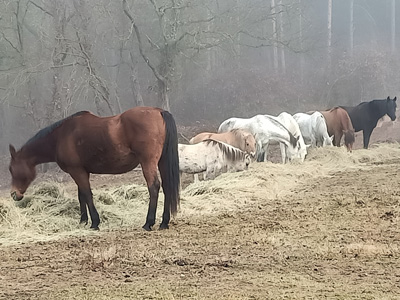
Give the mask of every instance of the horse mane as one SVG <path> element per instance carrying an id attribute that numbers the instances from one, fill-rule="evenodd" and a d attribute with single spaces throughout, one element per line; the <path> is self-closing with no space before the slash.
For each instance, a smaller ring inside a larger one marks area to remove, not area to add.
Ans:
<path id="1" fill-rule="evenodd" d="M 54 130 L 60 126 L 67 120 L 71 119 L 82 114 L 91 113 L 87 111 L 80 111 L 78 112 L 73 114 L 48 126 L 42 129 L 38 132 L 24 144 L 27 145 L 49 134 L 54 131 Z"/>
<path id="2" fill-rule="evenodd" d="M 207 143 L 207 145 L 211 144 L 211 142 L 213 146 L 217 145 L 224 154 L 227 159 L 231 161 L 244 160 L 245 156 L 246 153 L 237 148 L 223 142 L 211 139 L 207 139 L 203 141 Z"/>
<path id="3" fill-rule="evenodd" d="M 241 138 L 242 137 L 246 138 L 250 135 L 252 135 L 249 132 L 239 128 L 235 128 L 230 131 L 231 132 L 237 137 Z"/>
<path id="4" fill-rule="evenodd" d="M 332 112 L 339 109 L 340 108 L 342 107 L 339 106 L 335 106 L 337 107 L 334 107 L 330 109 L 327 110 L 330 112 Z"/>

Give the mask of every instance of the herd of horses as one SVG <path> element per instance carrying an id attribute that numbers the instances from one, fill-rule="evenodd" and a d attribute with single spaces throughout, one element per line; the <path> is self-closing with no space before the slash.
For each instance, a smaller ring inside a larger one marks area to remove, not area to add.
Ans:
<path id="1" fill-rule="evenodd" d="M 136 107 L 114 116 L 106 117 L 98 117 L 87 111 L 78 112 L 39 131 L 17 151 L 11 144 L 9 148 L 11 157 L 9 168 L 11 175 L 11 196 L 16 201 L 21 200 L 36 174 L 35 166 L 47 162 L 56 162 L 61 169 L 70 175 L 77 185 L 81 216 L 79 222 L 87 224 L 89 211 L 92 229 L 99 229 L 100 218 L 94 204 L 89 178 L 91 173 L 102 174 L 119 174 L 128 172 L 140 164 L 147 184 L 150 200 L 144 230 L 151 230 L 155 223 L 159 191 L 162 185 L 164 196 L 164 207 L 160 229 L 168 229 L 171 214 L 175 216 L 179 207 L 180 176 L 182 172 L 193 173 L 204 173 L 204 179 L 214 178 L 218 172 L 245 170 L 254 157 L 259 161 L 267 159 L 268 145 L 279 142 L 283 163 L 294 159 L 305 160 L 308 146 L 339 146 L 343 134 L 346 147 L 351 152 L 354 139 L 354 132 L 363 131 L 364 148 L 368 148 L 370 137 L 380 118 L 387 114 L 393 122 L 396 118 L 396 98 L 363 102 L 354 107 L 342 106 L 319 112 L 298 113 L 293 116 L 284 112 L 278 116 L 258 115 L 251 118 L 231 118 L 222 122 L 218 129 L 218 133 L 203 133 L 193 138 L 188 145 L 178 144 L 177 128 L 174 119 L 170 113 L 159 108 L 147 107 Z M 159 171 L 161 184 L 158 176 Z"/>

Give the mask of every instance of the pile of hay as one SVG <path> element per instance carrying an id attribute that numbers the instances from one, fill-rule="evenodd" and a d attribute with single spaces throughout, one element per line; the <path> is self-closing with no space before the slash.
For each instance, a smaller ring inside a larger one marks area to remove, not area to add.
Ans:
<path id="1" fill-rule="evenodd" d="M 14 201 L 9 197 L 4 197 L 0 198 L 0 243 L 12 243 L 17 241 L 36 240 L 47 240 L 69 235 L 76 235 L 97 234 L 89 229 L 90 223 L 87 226 L 79 225 L 80 215 L 79 202 L 77 196 L 69 195 L 63 188 L 62 184 L 54 182 L 43 182 L 31 187 L 24 198 L 20 201 Z M 101 222 L 100 226 L 102 230 L 114 228 L 118 228 L 122 226 L 132 226 L 139 227 L 144 224 L 146 216 L 148 197 L 147 187 L 136 185 L 126 185 L 110 190 L 97 190 L 93 191 L 94 201 L 101 218 Z M 160 197 L 160 203 L 162 206 L 162 197 Z"/>
<path id="2" fill-rule="evenodd" d="M 181 208 L 177 218 L 191 218 L 195 215 L 202 215 L 223 214 L 229 212 L 242 210 L 252 206 L 267 205 L 272 206 L 283 197 L 288 197 L 304 184 L 317 177 L 329 176 L 334 172 L 357 168 L 369 168 L 377 164 L 398 163 L 400 159 L 400 148 L 398 143 L 374 145 L 370 150 L 356 150 L 349 154 L 344 148 L 331 147 L 311 149 L 305 163 L 277 164 L 268 162 L 262 163 L 252 163 L 247 171 L 223 174 L 211 181 L 203 181 L 191 184 L 181 192 Z M 0 199 L 0 243 L 12 243 L 20 241 L 54 239 L 69 235 L 78 235 L 97 234 L 83 226 L 78 225 L 80 217 L 79 204 L 76 194 L 70 195 L 65 191 L 62 184 L 54 182 L 43 182 L 30 188 L 22 201 L 14 202 L 7 194 Z M 125 227 L 139 228 L 144 224 L 148 207 L 148 194 L 147 187 L 143 185 L 124 185 L 114 188 L 110 186 L 93 190 L 95 203 L 101 218 L 100 231 Z M 156 227 L 159 224 L 163 208 L 163 194 L 160 190 Z"/>

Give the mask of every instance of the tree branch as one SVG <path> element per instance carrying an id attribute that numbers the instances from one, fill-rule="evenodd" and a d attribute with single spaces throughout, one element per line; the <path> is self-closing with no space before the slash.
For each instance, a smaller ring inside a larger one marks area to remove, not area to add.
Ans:
<path id="1" fill-rule="evenodd" d="M 123 10 L 124 12 L 131 22 L 131 25 L 135 31 L 139 46 L 139 51 L 143 59 L 151 70 L 157 79 L 163 82 L 167 81 L 166 80 L 157 70 L 155 66 L 151 63 L 149 59 L 145 54 L 143 48 L 143 46 L 140 32 L 135 22 L 133 17 L 129 11 L 126 0 L 123 0 Z M 150 0 L 153 4 L 154 6 L 154 1 Z"/>

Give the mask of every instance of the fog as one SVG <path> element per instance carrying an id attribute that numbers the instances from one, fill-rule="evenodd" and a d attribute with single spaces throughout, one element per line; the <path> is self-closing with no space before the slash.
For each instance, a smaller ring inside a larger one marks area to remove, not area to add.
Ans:
<path id="1" fill-rule="evenodd" d="M 274 115 L 284 111 L 291 113 L 332 107 L 336 105 L 355 105 L 363 101 L 398 95 L 400 56 L 397 49 L 400 38 L 400 21 L 395 18 L 400 9 L 394 0 L 192 0 L 86 0 L 2 0 L 0 4 L 0 153 L 6 153 L 9 143 L 20 146 L 41 128 L 80 110 L 89 110 L 96 114 L 104 116 L 116 114 L 137 105 L 156 106 L 171 110 L 178 124 L 188 125 L 205 122 L 216 124 L 231 116 L 246 117 L 261 113 Z"/>

